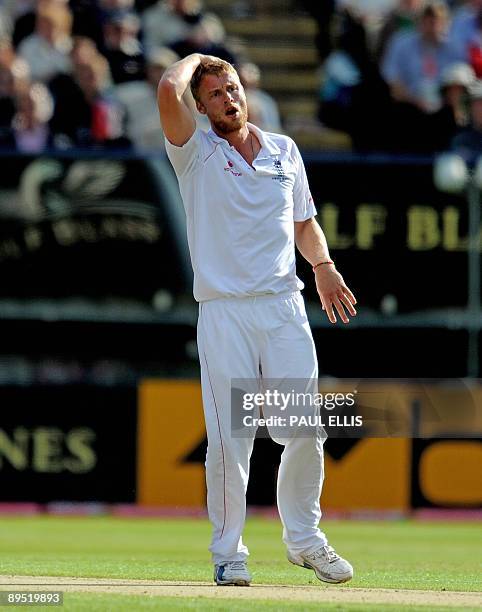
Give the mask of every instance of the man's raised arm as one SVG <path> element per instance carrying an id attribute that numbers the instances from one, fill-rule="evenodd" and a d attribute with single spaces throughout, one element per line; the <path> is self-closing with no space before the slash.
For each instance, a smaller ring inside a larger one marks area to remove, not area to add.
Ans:
<path id="1" fill-rule="evenodd" d="M 195 118 L 183 99 L 184 94 L 188 87 L 193 74 L 204 56 L 197 54 L 192 54 L 170 66 L 163 75 L 158 86 L 158 102 L 161 122 L 165 136 L 173 145 L 182 146 L 190 139 L 196 128 Z"/>

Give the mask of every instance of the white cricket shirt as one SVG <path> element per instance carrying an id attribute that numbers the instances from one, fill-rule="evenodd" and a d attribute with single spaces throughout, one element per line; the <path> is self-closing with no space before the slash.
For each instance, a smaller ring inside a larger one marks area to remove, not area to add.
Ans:
<path id="1" fill-rule="evenodd" d="M 180 148 L 166 141 L 166 150 L 177 176 L 187 217 L 187 235 L 194 275 L 194 297 L 198 302 L 227 297 L 244 297 L 300 290 L 304 285 L 296 276 L 295 259 L 294 221 L 304 221 L 316 215 L 302 158 L 293 140 L 286 136 L 264 132 L 248 122 L 248 127 L 258 138 L 261 148 L 251 167 L 228 141 L 218 136 L 211 130 L 207 133 L 197 129 L 187 143 Z"/>

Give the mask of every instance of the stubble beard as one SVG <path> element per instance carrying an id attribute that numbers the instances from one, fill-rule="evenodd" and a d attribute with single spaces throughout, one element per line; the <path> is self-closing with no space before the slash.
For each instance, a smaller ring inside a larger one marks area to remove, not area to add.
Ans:
<path id="1" fill-rule="evenodd" d="M 226 121 L 222 119 L 217 120 L 213 119 L 211 120 L 212 126 L 217 133 L 225 135 L 238 131 L 246 125 L 247 121 L 247 109 L 244 107 L 240 107 L 240 114 L 239 118 L 235 121 Z"/>

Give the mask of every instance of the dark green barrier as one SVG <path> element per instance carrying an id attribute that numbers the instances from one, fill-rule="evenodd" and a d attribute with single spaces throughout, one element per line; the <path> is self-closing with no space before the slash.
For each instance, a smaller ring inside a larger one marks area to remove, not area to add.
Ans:
<path id="1" fill-rule="evenodd" d="M 326 233 L 332 254 L 345 278 L 357 293 L 361 304 L 378 309 L 385 295 L 394 296 L 399 312 L 465 306 L 467 301 L 467 205 L 464 197 L 449 196 L 436 190 L 432 182 L 432 159 L 334 155 L 307 155 L 305 161 L 313 196 L 319 213 L 318 218 Z M 300 260 L 300 272 L 308 279 L 310 270 Z M 313 297 L 313 288 L 310 282 L 307 293 Z"/>
<path id="2" fill-rule="evenodd" d="M 41 503 L 66 500 L 73 501 L 135 502 L 136 495 L 136 461 L 137 401 L 135 388 L 106 388 L 83 385 L 69 386 L 0 387 L 1 420 L 0 425 L 0 501 L 33 501 Z"/>

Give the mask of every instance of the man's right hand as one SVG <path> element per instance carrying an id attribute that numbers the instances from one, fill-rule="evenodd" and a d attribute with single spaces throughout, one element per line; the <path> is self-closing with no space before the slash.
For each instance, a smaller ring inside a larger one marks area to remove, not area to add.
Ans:
<path id="1" fill-rule="evenodd" d="M 205 56 L 196 53 L 188 56 L 169 67 L 165 72 L 158 86 L 158 102 L 161 122 L 165 136 L 173 145 L 182 146 L 189 141 L 196 128 L 195 118 L 183 99 L 184 94 L 188 87 L 193 74 L 196 69 Z"/>

